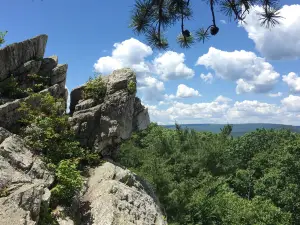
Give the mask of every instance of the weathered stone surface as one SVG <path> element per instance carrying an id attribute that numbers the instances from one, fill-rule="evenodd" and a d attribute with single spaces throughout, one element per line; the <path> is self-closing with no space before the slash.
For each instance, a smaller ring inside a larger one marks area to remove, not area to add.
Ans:
<path id="1" fill-rule="evenodd" d="M 119 90 L 126 89 L 127 89 L 127 84 L 131 81 L 132 81 L 136 82 L 136 78 L 134 73 L 131 69 L 125 68 L 126 69 L 116 70 L 109 76 L 108 75 L 107 93 L 110 94 L 111 94 Z"/>
<path id="2" fill-rule="evenodd" d="M 9 102 L 0 106 L 0 127 L 2 127 L 9 130 L 13 127 L 20 118 L 20 114 L 18 111 L 19 106 L 20 108 L 20 103 L 28 100 L 28 96 L 27 98 L 14 100 L 13 102 Z M 67 100 L 67 89 L 66 89 L 64 84 L 56 84 L 40 92 L 41 93 L 49 92 L 51 95 L 57 98 L 64 98 L 66 102 Z"/>
<path id="3" fill-rule="evenodd" d="M 70 114 L 72 115 L 74 113 L 75 109 L 76 106 L 81 99 L 83 99 L 83 92 L 84 86 L 80 86 L 75 88 L 71 91 L 70 96 Z"/>
<path id="4" fill-rule="evenodd" d="M 53 69 L 57 66 L 58 62 L 58 57 L 55 55 L 48 57 L 43 59 L 41 65 L 39 72 L 40 75 L 46 75 L 52 71 L 52 69 Z"/>
<path id="5" fill-rule="evenodd" d="M 51 71 L 50 75 L 51 73 L 50 77 L 51 77 L 50 85 L 58 84 L 59 83 L 64 82 L 65 85 L 66 76 L 68 67 L 68 65 L 67 64 L 61 64 L 57 66 Z"/>
<path id="6" fill-rule="evenodd" d="M 88 99 L 83 101 L 83 92 L 84 86 L 74 89 L 71 93 L 71 103 L 70 110 L 72 117 L 70 118 L 70 122 L 76 134 L 82 145 L 90 148 L 97 152 L 100 152 L 104 156 L 114 157 L 118 151 L 119 144 L 122 139 L 126 139 L 130 137 L 132 131 L 145 129 L 150 122 L 148 112 L 137 97 L 136 99 L 135 94 L 129 93 L 127 86 L 130 81 L 136 82 L 136 76 L 132 70 L 127 68 L 114 71 L 111 75 L 103 78 L 107 86 L 107 92 L 102 101 L 95 102 L 94 100 Z"/>
<path id="7" fill-rule="evenodd" d="M 135 99 L 134 108 L 133 125 L 133 129 L 134 131 L 143 130 L 147 128 L 150 123 L 150 119 L 148 111 L 148 109 L 143 106 L 140 99 L 136 97 Z"/>
<path id="8" fill-rule="evenodd" d="M 31 60 L 27 62 L 20 66 L 17 70 L 12 73 L 17 75 L 21 74 L 31 74 L 38 73 L 39 69 L 40 71 L 40 67 L 42 63 L 42 61 L 40 60 Z"/>
<path id="9" fill-rule="evenodd" d="M 49 196 L 50 192 L 47 188 L 54 182 L 54 175 L 47 171 L 43 162 L 34 156 L 23 140 L 18 136 L 10 133 L 2 128 L 0 133 L 2 142 L 0 146 L 0 191 L 1 195 L 0 200 L 0 225 L 9 225 L 14 224 L 27 225 L 29 224 L 34 225 L 38 222 L 41 205 L 43 201 L 49 201 Z"/>
<path id="10" fill-rule="evenodd" d="M 47 35 L 40 35 L 33 38 L 26 40 L 22 42 L 12 44 L 0 49 L 0 81 L 1 81 L 8 77 L 13 71 L 17 70 L 20 66 L 29 61 L 33 59 L 38 59 L 43 57 L 44 55 L 46 45 L 48 37 Z"/>
<path id="11" fill-rule="evenodd" d="M 127 170 L 108 162 L 107 162 L 102 165 L 91 172 L 91 176 L 88 182 L 88 189 L 84 196 L 83 200 L 89 203 L 90 207 L 90 213 L 92 217 L 90 225 L 117 225 L 121 224 L 128 225 L 161 225 L 166 224 L 158 203 L 154 196 L 150 186 L 144 183 L 134 174 Z"/>

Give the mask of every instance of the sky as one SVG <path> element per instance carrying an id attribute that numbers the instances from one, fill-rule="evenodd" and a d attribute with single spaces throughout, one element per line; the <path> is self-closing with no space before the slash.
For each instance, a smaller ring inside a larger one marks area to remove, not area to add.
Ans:
<path id="1" fill-rule="evenodd" d="M 48 34 L 48 40 L 45 56 L 57 55 L 61 64 L 68 63 L 67 87 L 70 91 L 74 88 L 85 83 L 96 72 L 107 76 L 114 70 L 129 66 L 137 73 L 137 94 L 148 109 L 151 121 L 161 124 L 174 124 L 175 121 L 182 124 L 217 123 L 270 123 L 300 125 L 300 0 L 289 0 L 281 1 L 281 14 L 284 18 L 279 25 L 271 29 L 261 28 L 256 14 L 262 9 L 258 6 L 254 7 L 246 17 L 247 24 L 239 24 L 235 21 L 231 21 L 219 12 L 216 12 L 216 20 L 220 30 L 218 34 L 204 43 L 198 43 L 189 49 L 181 49 L 176 42 L 176 37 L 180 32 L 180 23 L 170 28 L 166 33 L 170 46 L 168 50 L 164 51 L 151 48 L 143 36 L 136 35 L 129 26 L 131 13 L 135 0 L 112 0 L 106 1 L 93 0 L 1 0 L 0 31 L 8 31 L 5 45 L 31 38 L 40 34 Z M 194 31 L 201 27 L 207 27 L 212 23 L 209 7 L 205 1 L 190 1 L 194 10 L 194 18 L 186 23 L 184 28 Z"/>

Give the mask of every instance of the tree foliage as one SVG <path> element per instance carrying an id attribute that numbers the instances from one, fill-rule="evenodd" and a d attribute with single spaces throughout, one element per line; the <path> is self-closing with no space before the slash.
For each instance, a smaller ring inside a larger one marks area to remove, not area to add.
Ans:
<path id="1" fill-rule="evenodd" d="M 21 103 L 21 107 L 19 109 L 21 116 L 20 122 L 23 128 L 21 134 L 24 138 L 26 142 L 35 152 L 37 154 L 41 156 L 47 164 L 50 170 L 54 170 L 56 175 L 55 184 L 52 190 L 51 205 L 54 209 L 58 204 L 69 205 L 72 201 L 73 196 L 80 191 L 82 184 L 82 180 L 80 168 L 84 168 L 86 164 L 92 165 L 100 163 L 100 157 L 96 154 L 90 153 L 88 149 L 82 148 L 76 139 L 74 131 L 72 130 L 68 121 L 68 115 L 65 114 L 65 100 L 55 98 L 48 93 L 37 93 L 29 96 L 28 100 Z M 46 211 L 44 215 L 48 215 Z"/>
<path id="2" fill-rule="evenodd" d="M 102 75 L 96 75 L 94 78 L 90 77 L 84 88 L 84 97 L 85 99 L 89 99 L 90 98 L 95 100 L 96 101 L 100 101 L 105 96 L 106 92 L 106 84 L 101 76 Z"/>
<path id="3" fill-rule="evenodd" d="M 0 47 L 5 41 L 5 39 L 4 39 L 7 33 L 7 31 L 5 32 L 0 31 Z"/>
<path id="4" fill-rule="evenodd" d="M 162 49 L 168 48 L 168 41 L 164 34 L 168 27 L 172 26 L 179 22 L 180 24 L 180 32 L 177 37 L 177 41 L 182 48 L 187 48 L 194 44 L 197 41 L 204 41 L 217 34 L 218 34 L 220 28 L 218 27 L 215 12 L 217 10 L 221 11 L 226 16 L 230 19 L 234 18 L 235 21 L 244 22 L 247 14 L 254 5 L 261 5 L 264 11 L 258 15 L 258 19 L 261 23 L 261 25 L 269 28 L 279 24 L 279 19 L 282 18 L 279 14 L 279 0 L 204 0 L 208 5 L 212 18 L 212 23 L 206 27 L 199 28 L 193 35 L 190 30 L 185 27 L 185 21 L 191 19 L 193 15 L 192 7 L 189 0 L 136 0 L 133 8 L 130 25 L 137 34 L 144 34 L 150 45 L 157 48 Z"/>
<path id="5" fill-rule="evenodd" d="M 177 124 L 174 130 L 164 128 L 152 123 L 146 130 L 133 134 L 132 138 L 122 145 L 119 157 L 120 163 L 134 171 L 139 175 L 151 182 L 166 213 L 169 224 L 176 225 L 208 224 L 243 225 L 257 224 L 264 225 L 275 225 L 300 224 L 300 199 L 299 195 L 300 187 L 300 135 L 287 130 L 272 130 L 260 129 L 238 138 L 231 138 L 232 126 L 226 125 L 218 135 L 208 132 L 197 132 L 193 130 L 183 129 Z"/>

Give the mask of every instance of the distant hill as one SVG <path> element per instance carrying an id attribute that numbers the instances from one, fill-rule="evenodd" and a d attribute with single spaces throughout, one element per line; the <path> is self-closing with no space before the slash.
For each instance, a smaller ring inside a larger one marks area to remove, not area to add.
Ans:
<path id="1" fill-rule="evenodd" d="M 272 129 L 279 129 L 283 128 L 285 129 L 289 129 L 294 132 L 300 133 L 300 126 L 285 125 L 277 124 L 272 124 L 254 123 L 251 123 L 247 124 L 232 124 L 233 126 L 232 136 L 236 137 L 244 135 L 244 134 L 249 132 L 254 131 L 259 128 Z M 197 131 L 207 131 L 215 133 L 219 133 L 221 128 L 223 128 L 225 124 L 181 124 L 181 128 L 186 128 L 193 129 Z M 163 125 L 164 127 L 172 129 L 175 129 L 175 125 Z"/>

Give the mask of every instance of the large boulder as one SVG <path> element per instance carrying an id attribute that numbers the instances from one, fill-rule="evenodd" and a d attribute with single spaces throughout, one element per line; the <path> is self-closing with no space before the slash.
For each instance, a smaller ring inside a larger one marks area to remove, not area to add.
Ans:
<path id="1" fill-rule="evenodd" d="M 43 58 L 47 42 L 48 36 L 43 34 L 30 39 L 26 40 L 22 42 L 12 44 L 0 49 L 0 81 L 6 79 L 14 71 L 15 71 L 25 63 L 31 60 Z"/>
<path id="2" fill-rule="evenodd" d="M 0 210 L 0 225 L 10 225 L 14 224 L 23 225 L 35 225 L 38 223 L 41 206 L 49 204 L 50 194 L 48 187 L 54 182 L 54 175 L 46 169 L 45 165 L 41 160 L 41 159 L 34 155 L 19 136 L 15 135 L 0 127 Z"/>
<path id="3" fill-rule="evenodd" d="M 130 69 L 127 68 L 116 70 L 110 75 L 102 78 L 107 88 L 105 96 L 101 99 L 83 99 L 84 85 L 71 91 L 71 99 L 70 112 L 72 116 L 70 122 L 74 129 L 78 138 L 82 145 L 100 153 L 103 156 L 113 157 L 117 154 L 119 143 L 123 140 L 128 139 L 133 131 L 145 129 L 150 123 L 149 116 L 147 109 L 142 105 L 140 100 L 135 96 L 135 92 L 133 93 L 128 90 L 128 85 L 131 81 L 136 83 L 136 74 Z"/>
<path id="4" fill-rule="evenodd" d="M 152 190 L 151 186 L 131 172 L 109 162 L 105 162 L 104 164 L 91 171 L 91 175 L 87 185 L 88 185 L 87 191 L 83 197 L 83 201 L 89 206 L 86 211 L 81 213 L 86 215 L 90 215 L 90 222 L 85 221 L 85 224 L 96 225 L 100 224 L 103 225 L 117 225 L 121 224 L 126 225 L 162 225 L 167 224 L 161 211 L 157 200 Z"/>

